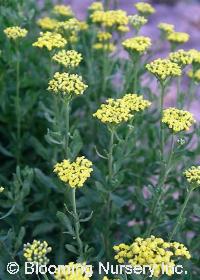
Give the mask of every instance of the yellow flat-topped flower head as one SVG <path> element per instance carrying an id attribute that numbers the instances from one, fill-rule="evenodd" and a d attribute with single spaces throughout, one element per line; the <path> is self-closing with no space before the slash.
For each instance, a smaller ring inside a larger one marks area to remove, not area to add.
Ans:
<path id="1" fill-rule="evenodd" d="M 71 6 L 67 5 L 55 5 L 53 9 L 53 11 L 54 13 L 62 16 L 71 17 L 73 16 L 73 12 L 71 8 Z"/>
<path id="2" fill-rule="evenodd" d="M 171 107 L 164 110 L 163 109 L 163 113 L 162 122 L 164 123 L 171 129 L 173 133 L 177 133 L 182 131 L 186 131 L 190 129 L 191 127 L 195 122 L 195 120 L 193 116 L 190 112 L 183 110 L 182 110 L 175 108 L 174 108 Z"/>
<path id="3" fill-rule="evenodd" d="M 129 38 L 122 42 L 123 47 L 130 53 L 136 53 L 141 55 L 143 54 L 150 48 L 151 44 L 151 39 L 149 37 L 139 36 L 137 37 Z"/>
<path id="4" fill-rule="evenodd" d="M 199 69 L 195 71 L 191 70 L 187 72 L 189 73 L 187 73 L 189 77 L 190 78 L 194 80 L 197 84 L 200 83 L 200 69 Z"/>
<path id="5" fill-rule="evenodd" d="M 33 46 L 36 47 L 41 48 L 45 48 L 49 51 L 50 51 L 57 48 L 63 48 L 67 43 L 67 41 L 63 38 L 61 34 L 47 31 L 48 32 L 43 33 L 42 31 L 40 34 L 40 36 L 37 40 L 37 41 L 33 43 Z"/>
<path id="6" fill-rule="evenodd" d="M 176 63 L 173 62 L 168 59 L 161 59 L 159 58 L 146 65 L 147 70 L 151 73 L 159 80 L 164 81 L 169 78 L 180 76 L 182 72 L 180 66 Z"/>
<path id="7" fill-rule="evenodd" d="M 145 110 L 147 108 L 151 105 L 151 101 L 150 103 L 149 101 L 144 99 L 143 96 L 140 96 L 136 94 L 128 93 L 130 94 L 126 94 L 120 99 L 131 112 L 132 113 L 133 113 Z"/>
<path id="8" fill-rule="evenodd" d="M 93 171 L 92 166 L 92 162 L 87 159 L 83 156 L 81 157 L 77 157 L 75 161 L 74 162 L 70 162 L 70 160 L 66 160 L 66 159 L 61 162 L 56 164 L 54 167 L 54 172 L 56 173 L 60 180 L 68 184 L 72 188 L 78 188 L 83 187 L 83 186 L 85 182 L 90 176 L 91 172 Z"/>
<path id="9" fill-rule="evenodd" d="M 93 13 L 90 16 L 93 23 L 99 24 L 105 27 L 109 28 L 117 26 L 124 26 L 128 25 L 128 17 L 126 12 L 122 10 L 111 10 L 107 11 L 96 11 Z"/>
<path id="10" fill-rule="evenodd" d="M 153 277 L 161 277 L 161 269 L 164 265 L 169 267 L 164 273 L 171 277 L 173 273 L 171 269 L 169 269 L 170 266 L 175 267 L 176 263 L 181 257 L 183 258 L 190 259 L 191 256 L 188 250 L 183 244 L 176 242 L 165 242 L 162 238 L 158 238 L 154 236 L 147 238 L 142 238 L 138 237 L 129 245 L 123 243 L 115 246 L 113 248 L 116 253 L 115 260 L 120 264 L 128 264 L 132 266 L 137 266 L 137 265 L 141 266 L 148 265 L 153 268 L 154 266 L 153 273 Z"/>
<path id="11" fill-rule="evenodd" d="M 51 247 L 49 247 L 47 242 L 45 241 L 42 242 L 37 240 L 35 240 L 31 243 L 24 244 L 23 254 L 25 258 L 28 262 L 32 262 L 40 265 L 44 265 L 48 264 L 49 260 L 46 255 L 52 250 Z"/>
<path id="12" fill-rule="evenodd" d="M 163 32 L 164 32 L 166 36 L 167 35 L 174 32 L 174 28 L 175 28 L 173 24 L 170 24 L 162 22 L 158 24 L 158 28 Z"/>
<path id="13" fill-rule="evenodd" d="M 82 77 L 76 74 L 62 73 L 56 72 L 54 75 L 52 80 L 50 80 L 48 86 L 49 84 L 48 90 L 56 94 L 60 94 L 62 97 L 71 98 L 74 96 L 78 95 L 82 95 L 87 88 L 88 86 L 82 82 Z"/>
<path id="14" fill-rule="evenodd" d="M 107 100 L 106 103 L 101 105 L 99 109 L 92 115 L 95 117 L 105 124 L 117 125 L 127 121 L 133 117 L 133 116 L 131 113 L 129 108 L 127 108 L 126 104 L 120 101 L 122 100 L 118 99 L 113 99 L 111 98 Z"/>
<path id="15" fill-rule="evenodd" d="M 177 44 L 182 44 L 188 42 L 189 38 L 190 38 L 189 34 L 188 34 L 184 32 L 172 32 L 168 34 L 167 39 L 169 42 Z"/>
<path id="16" fill-rule="evenodd" d="M 37 23 L 39 26 L 40 27 L 45 30 L 55 30 L 56 27 L 58 23 L 58 21 L 54 19 L 47 17 L 46 17 L 39 19 L 37 22 Z"/>
<path id="17" fill-rule="evenodd" d="M 189 50 L 190 55 L 191 53 L 192 59 L 192 63 L 197 64 L 199 67 L 200 61 L 200 51 L 195 49 L 190 49 L 192 50 Z"/>
<path id="18" fill-rule="evenodd" d="M 116 32 L 117 31 L 118 31 L 122 33 L 126 33 L 130 31 L 130 30 L 129 26 L 125 25 L 121 25 L 117 26 Z"/>
<path id="19" fill-rule="evenodd" d="M 169 59 L 173 62 L 177 63 L 180 67 L 183 67 L 192 63 L 192 56 L 190 52 L 188 51 L 186 51 L 181 49 L 175 52 L 170 53 L 169 55 Z"/>
<path id="20" fill-rule="evenodd" d="M 189 183 L 193 186 L 191 187 L 197 188 L 195 187 L 200 187 L 200 166 L 193 166 L 189 168 L 190 169 L 185 170 L 184 175 Z"/>
<path id="21" fill-rule="evenodd" d="M 27 30 L 18 26 L 11 26 L 13 27 L 9 27 L 4 29 L 4 33 L 6 34 L 7 38 L 14 40 L 18 40 L 17 39 L 26 37 L 28 32 Z"/>
<path id="22" fill-rule="evenodd" d="M 67 50 L 61 50 L 52 57 L 52 60 L 68 68 L 74 68 L 78 66 L 82 60 L 82 55 L 76 51 L 75 50 L 71 50 L 65 51 Z"/>
<path id="23" fill-rule="evenodd" d="M 98 32 L 97 34 L 97 38 L 99 42 L 103 42 L 108 41 L 112 38 L 112 34 L 108 32 L 100 31 L 102 32 Z"/>
<path id="24" fill-rule="evenodd" d="M 138 12 L 142 15 L 149 15 L 155 13 L 155 9 L 154 8 L 151 4 L 144 2 L 139 2 L 134 5 Z"/>
<path id="25" fill-rule="evenodd" d="M 96 11 L 103 11 L 104 8 L 102 3 L 100 2 L 96 2 L 98 1 L 94 2 L 88 7 L 88 10 L 93 12 Z"/>
<path id="26" fill-rule="evenodd" d="M 93 49 L 97 50 L 98 51 L 113 52 L 116 50 L 116 46 L 112 43 L 96 43 L 94 44 L 93 45 Z"/>
<path id="27" fill-rule="evenodd" d="M 90 268 L 84 263 L 75 263 L 71 262 L 66 265 L 65 265 L 63 269 L 60 269 L 58 268 L 54 276 L 55 279 L 58 280 L 90 280 L 92 276 L 92 273 Z"/>
<path id="28" fill-rule="evenodd" d="M 147 23 L 149 21 L 143 16 L 142 16 L 135 14 L 137 15 L 131 15 L 127 18 L 129 18 L 129 22 L 132 27 L 138 31 L 139 31 L 141 27 Z"/>

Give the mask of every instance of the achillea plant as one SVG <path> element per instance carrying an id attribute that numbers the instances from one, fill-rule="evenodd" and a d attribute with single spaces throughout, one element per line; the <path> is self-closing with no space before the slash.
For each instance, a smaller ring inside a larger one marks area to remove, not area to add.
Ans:
<path id="1" fill-rule="evenodd" d="M 37 38 L 39 39 L 35 42 L 33 44 L 34 47 L 42 48 L 46 48 L 48 51 L 52 51 L 54 49 L 59 48 L 63 48 L 67 43 L 67 41 L 61 36 L 62 35 L 58 33 L 50 32 L 49 31 L 44 33 L 42 32 L 40 33 L 40 37 Z"/>

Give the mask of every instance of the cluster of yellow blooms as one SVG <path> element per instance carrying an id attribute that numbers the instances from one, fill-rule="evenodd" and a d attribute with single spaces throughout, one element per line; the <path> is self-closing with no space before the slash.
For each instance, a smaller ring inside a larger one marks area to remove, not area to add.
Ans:
<path id="1" fill-rule="evenodd" d="M 149 21 L 144 17 L 136 14 L 137 15 L 132 15 L 128 16 L 129 22 L 131 26 L 137 30 L 141 30 L 139 29 Z"/>
<path id="2" fill-rule="evenodd" d="M 193 79 L 196 83 L 199 83 L 200 81 L 200 69 L 199 69 L 195 71 L 192 70 L 188 71 L 188 74 L 189 78 Z"/>
<path id="3" fill-rule="evenodd" d="M 108 32 L 102 31 L 100 32 L 98 32 L 97 36 L 98 42 L 94 44 L 93 43 L 93 48 L 97 50 L 102 50 L 106 51 L 111 52 L 115 51 L 116 48 L 114 44 L 111 42 L 110 41 L 112 37 L 112 34 Z"/>
<path id="4" fill-rule="evenodd" d="M 18 26 L 11 26 L 13 27 L 9 27 L 5 29 L 4 28 L 4 32 L 9 39 L 16 40 L 19 38 L 21 38 L 26 37 L 26 36 L 28 32 L 26 29 L 22 28 L 21 28 Z"/>
<path id="5" fill-rule="evenodd" d="M 192 57 L 192 63 L 196 64 L 200 64 L 200 51 L 199 51 L 195 49 L 192 49 L 189 51 Z"/>
<path id="6" fill-rule="evenodd" d="M 169 42 L 179 44 L 186 43 L 189 39 L 190 38 L 189 34 L 188 34 L 184 32 L 172 32 L 170 33 L 169 33 L 167 37 L 168 41 L 171 41 Z"/>
<path id="7" fill-rule="evenodd" d="M 115 125 L 119 124 L 123 122 L 126 122 L 133 117 L 129 109 L 120 99 L 116 99 L 109 98 L 111 99 L 106 100 L 106 104 L 102 104 L 98 110 L 92 115 L 97 118 L 102 122 L 106 124 L 110 124 Z"/>
<path id="8" fill-rule="evenodd" d="M 107 27 L 121 26 L 125 26 L 128 25 L 128 17 L 126 12 L 122 10 L 118 10 L 100 11 L 98 10 L 91 14 L 91 18 L 93 23 L 101 24 L 102 26 Z"/>
<path id="9" fill-rule="evenodd" d="M 68 5 L 55 5 L 53 9 L 53 11 L 54 13 L 62 16 L 71 17 L 73 16 L 73 12 L 70 6 Z"/>
<path id="10" fill-rule="evenodd" d="M 61 34 L 47 31 L 48 32 L 42 33 L 44 32 L 40 32 L 40 36 L 37 40 L 37 41 L 33 43 L 33 46 L 40 48 L 46 48 L 50 51 L 56 48 L 63 48 L 67 43 L 67 41 L 63 38 Z"/>
<path id="11" fill-rule="evenodd" d="M 162 22 L 163 23 L 159 23 L 158 28 L 166 34 L 168 34 L 174 32 L 174 25 Z"/>
<path id="12" fill-rule="evenodd" d="M 150 48 L 151 44 L 151 39 L 149 37 L 139 36 L 138 37 L 130 38 L 129 38 L 122 42 L 123 47 L 129 52 L 132 53 L 142 54 L 144 53 Z"/>
<path id="13" fill-rule="evenodd" d="M 51 253 L 52 248 L 47 245 L 49 244 L 45 241 L 42 242 L 35 239 L 31 245 L 30 243 L 24 244 L 23 254 L 27 261 L 30 262 L 38 263 L 41 265 L 46 265 L 49 261 L 49 260 L 46 256 L 50 251 Z"/>
<path id="14" fill-rule="evenodd" d="M 184 110 L 180 110 L 176 108 L 171 108 L 171 107 L 164 110 L 163 111 L 163 115 L 162 122 L 166 124 L 172 131 L 176 133 L 185 130 L 189 130 L 191 126 L 195 123 L 195 120 L 193 116 L 190 112 Z"/>
<path id="15" fill-rule="evenodd" d="M 42 29 L 47 30 L 54 30 L 56 27 L 58 23 L 59 22 L 55 19 L 49 18 L 50 17 L 46 17 L 39 19 L 37 22 L 37 23 Z"/>
<path id="16" fill-rule="evenodd" d="M 81 22 L 75 18 L 70 18 L 70 19 L 66 21 L 62 21 L 58 22 L 56 28 L 57 32 L 58 32 L 64 35 L 65 36 L 67 36 L 67 40 L 72 43 L 76 43 L 78 40 L 78 33 L 80 30 L 85 28 L 85 23 L 83 22 Z M 86 27 L 87 29 L 87 26 Z"/>
<path id="17" fill-rule="evenodd" d="M 135 7 L 140 14 L 143 15 L 149 15 L 155 13 L 155 9 L 148 3 L 144 2 L 139 2 L 135 4 Z"/>
<path id="18" fill-rule="evenodd" d="M 105 32 L 101 31 L 103 32 L 98 32 L 97 37 L 99 41 L 99 42 L 103 42 L 108 41 L 112 38 L 112 34 L 108 32 Z"/>
<path id="19" fill-rule="evenodd" d="M 184 173 L 184 174 L 187 179 L 187 181 L 196 187 L 199 187 L 200 185 L 200 166 L 192 166 L 191 168 L 187 169 Z"/>
<path id="20" fill-rule="evenodd" d="M 89 11 L 103 11 L 104 7 L 103 9 L 103 4 L 100 2 L 94 2 L 89 6 L 88 10 L 89 8 Z"/>
<path id="21" fill-rule="evenodd" d="M 91 272 L 87 266 L 85 264 L 77 263 L 70 262 L 70 263 L 66 265 L 62 268 L 57 270 L 54 276 L 55 279 L 58 280 L 90 280 L 90 278 L 91 277 L 87 276 L 91 274 Z"/>
<path id="22" fill-rule="evenodd" d="M 66 67 L 70 68 L 74 68 L 78 66 L 82 60 L 82 55 L 76 51 L 75 50 L 71 50 L 65 51 L 67 50 L 61 50 L 52 57 L 52 60 L 55 61 L 60 64 Z"/>
<path id="23" fill-rule="evenodd" d="M 85 91 L 88 86 L 83 83 L 82 78 L 82 77 L 76 74 L 62 73 L 56 72 L 54 75 L 52 80 L 50 80 L 48 86 L 49 84 L 48 90 L 54 92 L 54 93 L 63 95 L 63 97 L 67 97 L 68 98 L 73 96 L 74 95 L 81 95 Z"/>
<path id="24" fill-rule="evenodd" d="M 143 99 L 143 97 L 135 94 L 126 94 L 123 98 L 115 99 L 108 99 L 104 105 L 103 103 L 94 115 L 93 113 L 93 116 L 98 118 L 101 122 L 114 125 L 119 124 L 123 122 L 127 122 L 129 120 L 133 117 L 134 112 L 142 111 L 144 110 L 152 104 L 148 101 Z"/>
<path id="25" fill-rule="evenodd" d="M 170 277 L 173 273 L 170 267 L 174 267 L 176 258 L 183 257 L 189 259 L 192 257 L 186 247 L 182 244 L 177 242 L 166 242 L 161 238 L 157 238 L 154 236 L 145 239 L 137 237 L 131 245 L 127 245 L 123 243 L 113 247 L 116 253 L 115 258 L 119 264 L 128 263 L 133 266 L 140 265 L 140 266 L 147 265 L 152 266 L 154 275 L 156 277 L 160 277 L 163 265 L 169 268 L 164 272 Z"/>
<path id="26" fill-rule="evenodd" d="M 192 56 L 190 52 L 191 51 L 186 51 L 181 49 L 177 51 L 176 52 L 170 53 L 169 58 L 171 61 L 176 63 L 180 66 L 183 67 L 183 66 L 191 64 L 193 59 L 192 60 Z"/>
<path id="27" fill-rule="evenodd" d="M 165 80 L 168 78 L 172 77 L 181 76 L 182 71 L 181 70 L 180 66 L 176 63 L 173 62 L 168 59 L 161 59 L 159 58 L 150 63 L 146 65 L 147 70 L 153 74 L 158 80 Z"/>
<path id="28" fill-rule="evenodd" d="M 69 160 L 63 160 L 62 162 L 58 163 L 54 166 L 54 172 L 57 174 L 61 181 L 68 183 L 71 188 L 75 188 L 77 187 L 79 188 L 83 186 L 85 182 L 90 176 L 90 175 L 93 170 L 91 167 L 92 166 L 92 162 L 87 159 L 83 156 L 81 157 L 77 157 L 75 161 L 71 163 Z"/>

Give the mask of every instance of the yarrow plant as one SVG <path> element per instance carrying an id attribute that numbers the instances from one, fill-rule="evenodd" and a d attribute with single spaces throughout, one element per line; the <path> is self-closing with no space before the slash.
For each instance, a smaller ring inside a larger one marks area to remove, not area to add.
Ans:
<path id="1" fill-rule="evenodd" d="M 160 238 L 153 236 L 148 238 L 143 238 L 139 237 L 134 240 L 132 244 L 128 245 L 123 243 L 118 245 L 114 246 L 114 250 L 116 253 L 115 258 L 118 263 L 122 264 L 127 262 L 133 266 L 140 265 L 140 266 L 149 265 L 154 267 L 153 276 L 157 277 L 161 277 L 162 267 L 163 263 L 166 268 L 165 273 L 169 276 L 173 276 L 173 268 L 180 257 L 188 259 L 192 258 L 187 248 L 183 244 L 176 242 L 167 242 Z"/>
<path id="2" fill-rule="evenodd" d="M 159 10 L 165 13 L 166 7 L 161 4 L 158 11 L 147 1 L 130 3 L 132 10 L 120 8 L 124 5 L 117 0 L 92 1 L 86 9 L 86 1 L 76 0 L 84 7 L 86 16 L 80 20 L 76 12 L 76 5 L 66 5 L 56 0 L 54 5 L 48 1 L 21 1 L 1 1 L 1 21 L 2 37 L 0 51 L 0 151 L 2 165 L 0 169 L 0 248 L 1 278 L 6 280 L 10 277 L 4 269 L 9 262 L 16 262 L 23 268 L 26 262 L 33 262 L 37 278 L 64 280 L 100 280 L 163 279 L 172 278 L 176 280 L 182 276 L 176 274 L 176 266 L 183 264 L 189 275 L 181 275 L 189 280 L 198 278 L 199 272 L 198 261 L 199 229 L 198 224 L 200 216 L 199 203 L 200 172 L 199 159 L 200 144 L 198 115 L 200 75 L 200 50 L 187 48 L 193 41 L 184 46 L 193 36 L 192 26 L 189 34 L 172 24 L 173 18 L 176 6 L 171 11 L 172 22 L 158 22 Z M 126 264 L 134 274 L 136 266 L 149 266 L 144 275 L 130 275 L 125 269 Z M 98 264 L 109 267 L 109 272 L 99 275 Z M 21 268 L 15 278 L 26 279 L 25 270 Z M 145 24 L 151 32 L 144 35 L 142 28 Z M 156 40 L 151 36 L 154 31 L 159 35 Z M 188 9 L 186 20 L 191 16 Z M 46 274 L 42 274 L 43 270 L 49 269 Z M 55 274 L 49 276 L 54 268 Z"/>
<path id="3" fill-rule="evenodd" d="M 16 40 L 20 38 L 23 38 L 27 36 L 28 31 L 24 28 L 22 28 L 18 26 L 11 26 L 13 27 L 9 27 L 5 29 L 4 28 L 4 32 L 9 39 Z"/>
<path id="4" fill-rule="evenodd" d="M 49 260 L 46 255 L 51 252 L 52 248 L 47 245 L 49 244 L 45 241 L 42 242 L 37 240 L 35 240 L 31 243 L 24 244 L 24 247 L 23 254 L 25 258 L 28 262 L 38 263 L 41 265 L 45 265 L 49 263 Z"/>

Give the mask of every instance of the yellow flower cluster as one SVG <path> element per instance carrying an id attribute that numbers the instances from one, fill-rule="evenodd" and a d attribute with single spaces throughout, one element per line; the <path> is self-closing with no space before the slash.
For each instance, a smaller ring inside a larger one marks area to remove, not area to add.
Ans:
<path id="1" fill-rule="evenodd" d="M 167 39 L 169 41 L 172 43 L 180 44 L 185 43 L 189 40 L 190 37 L 189 34 L 188 34 L 184 32 L 172 32 L 168 34 Z"/>
<path id="2" fill-rule="evenodd" d="M 186 176 L 187 181 L 196 187 L 199 187 L 200 185 L 200 166 L 193 166 L 191 167 L 184 172 L 185 178 Z"/>
<path id="3" fill-rule="evenodd" d="M 58 22 L 56 29 L 58 33 L 64 34 L 65 37 L 67 37 L 67 40 L 72 43 L 76 43 L 78 40 L 78 33 L 85 25 L 85 23 L 81 22 L 75 18 L 71 18 L 70 20 Z"/>
<path id="4" fill-rule="evenodd" d="M 135 4 L 135 7 L 140 14 L 145 15 L 149 15 L 155 13 L 155 9 L 148 3 L 143 2 L 139 2 Z"/>
<path id="5" fill-rule="evenodd" d="M 39 263 L 40 265 L 44 265 L 48 263 L 49 261 L 49 259 L 45 256 L 52 250 L 51 247 L 49 247 L 47 242 L 45 241 L 42 242 L 37 240 L 34 240 L 31 245 L 30 243 L 24 244 L 23 254 L 26 260 L 29 262 Z"/>
<path id="6" fill-rule="evenodd" d="M 154 275 L 152 276 L 159 277 L 161 274 L 163 264 L 169 268 L 170 266 L 173 267 L 175 266 L 175 262 L 179 257 L 183 257 L 187 259 L 191 258 L 190 254 L 186 247 L 182 244 L 177 242 L 165 242 L 162 238 L 158 238 L 154 236 L 145 239 L 139 237 L 135 239 L 131 245 L 127 245 L 123 243 L 113 247 L 116 253 L 115 258 L 119 264 L 128 263 L 133 266 L 140 265 L 140 266 L 147 265 L 152 266 Z M 165 273 L 169 276 L 173 275 L 172 274 L 172 270 L 166 269 Z"/>
<path id="7" fill-rule="evenodd" d="M 56 280 L 89 280 L 90 278 L 91 277 L 87 276 L 91 274 L 91 272 L 87 266 L 85 264 L 77 263 L 70 262 L 69 264 L 65 265 L 62 269 L 58 269 L 55 274 L 54 277 Z"/>
<path id="8" fill-rule="evenodd" d="M 46 48 L 50 51 L 55 48 L 63 48 L 67 43 L 67 41 L 63 38 L 61 34 L 47 31 L 48 32 L 43 33 L 43 32 L 40 33 L 40 37 L 38 38 L 36 42 L 33 43 L 33 46 L 40 48 Z"/>
<path id="9" fill-rule="evenodd" d="M 103 4 L 100 2 L 93 2 L 89 7 L 88 9 L 91 11 L 103 11 Z"/>
<path id="10" fill-rule="evenodd" d="M 18 26 L 11 26 L 13 27 L 9 27 L 5 29 L 4 28 L 4 32 L 9 39 L 16 40 L 19 38 L 21 38 L 26 37 L 26 36 L 28 32 L 26 29 L 22 28 L 21 28 Z"/>
<path id="11" fill-rule="evenodd" d="M 54 75 L 52 80 L 50 80 L 48 86 L 49 84 L 48 90 L 54 92 L 54 93 L 63 95 L 63 97 L 71 98 L 74 95 L 82 95 L 88 86 L 83 83 L 82 78 L 82 77 L 76 74 L 62 73 L 56 72 Z"/>
<path id="12" fill-rule="evenodd" d="M 93 114 L 93 116 L 98 118 L 101 122 L 114 125 L 126 122 L 132 118 L 134 113 L 145 109 L 151 105 L 152 104 L 148 101 L 143 99 L 143 97 L 135 94 L 125 94 L 123 98 L 115 99 L 111 99 L 111 98 L 106 101 L 106 103 L 101 105 L 100 109 L 98 109 L 96 113 Z"/>
<path id="13" fill-rule="evenodd" d="M 141 55 L 142 54 L 144 53 L 150 48 L 151 44 L 151 39 L 149 37 L 139 36 L 138 37 L 130 38 L 129 38 L 122 42 L 123 47 L 128 51 L 132 53 L 133 52 L 134 52 Z"/>
<path id="14" fill-rule="evenodd" d="M 52 60 L 66 67 L 70 68 L 74 68 L 78 66 L 82 60 L 82 55 L 76 51 L 75 50 L 71 50 L 65 51 L 67 50 L 61 50 L 52 57 Z"/>
<path id="15" fill-rule="evenodd" d="M 188 71 L 188 76 L 192 79 L 197 83 L 200 83 L 200 69 L 199 69 L 195 71 L 192 70 Z"/>
<path id="16" fill-rule="evenodd" d="M 128 16 L 129 22 L 131 26 L 137 30 L 138 30 L 149 21 L 144 17 L 136 14 L 137 15 L 132 15 Z"/>
<path id="17" fill-rule="evenodd" d="M 53 9 L 53 12 L 56 14 L 64 16 L 69 17 L 73 16 L 73 13 L 71 7 L 68 5 L 55 5 Z"/>
<path id="18" fill-rule="evenodd" d="M 195 120 L 193 116 L 190 112 L 183 110 L 178 110 L 180 109 L 170 107 L 164 110 L 163 109 L 163 113 L 162 122 L 164 123 L 175 133 L 185 130 L 189 130 L 191 126 L 195 123 Z"/>
<path id="19" fill-rule="evenodd" d="M 92 115 L 97 118 L 102 122 L 106 124 L 110 124 L 115 125 L 125 122 L 126 122 L 134 116 L 130 113 L 130 111 L 128 107 L 119 99 L 113 99 L 111 98 L 107 100 L 105 104 L 102 104 L 98 110 Z"/>
<path id="20" fill-rule="evenodd" d="M 93 48 L 97 50 L 102 50 L 108 52 L 113 52 L 115 51 L 116 47 L 113 43 L 105 43 L 107 44 L 103 43 L 105 44 L 101 43 L 95 43 L 94 45 L 93 43 Z"/>
<path id="21" fill-rule="evenodd" d="M 192 62 L 196 64 L 200 64 L 200 51 L 199 51 L 195 49 L 192 49 L 189 51 L 192 57 Z"/>
<path id="22" fill-rule="evenodd" d="M 165 81 L 166 79 L 172 77 L 181 76 L 181 69 L 179 65 L 173 62 L 168 59 L 161 59 L 159 58 L 146 65 L 147 70 L 153 74 L 157 79 Z"/>
<path id="23" fill-rule="evenodd" d="M 162 22 L 158 24 L 158 28 L 162 31 L 167 34 L 174 32 L 174 25 L 172 24 L 170 24 Z"/>
<path id="24" fill-rule="evenodd" d="M 108 41 L 112 38 L 112 34 L 108 32 L 100 32 L 97 34 L 97 38 L 99 42 L 103 42 Z"/>
<path id="25" fill-rule="evenodd" d="M 128 17 L 126 12 L 122 10 L 110 10 L 108 11 L 96 11 L 92 14 L 91 15 L 92 22 L 95 23 L 100 24 L 106 27 L 123 26 L 128 24 Z"/>
<path id="26" fill-rule="evenodd" d="M 90 175 L 93 170 L 91 167 L 92 166 L 92 162 L 87 159 L 83 156 L 81 157 L 77 157 L 75 161 L 71 163 L 69 160 L 63 160 L 62 162 L 58 163 L 54 166 L 54 172 L 57 174 L 61 181 L 68 183 L 71 188 L 75 188 L 77 187 L 79 188 L 83 186 L 85 182 L 90 176 Z"/>
<path id="27" fill-rule="evenodd" d="M 37 22 L 37 23 L 42 29 L 47 30 L 54 30 L 56 27 L 58 23 L 58 21 L 54 19 L 47 17 L 46 17 L 39 19 Z"/>
<path id="28" fill-rule="evenodd" d="M 122 33 L 125 33 L 130 31 L 129 26 L 125 25 L 119 25 L 116 30 Z"/>
<path id="29" fill-rule="evenodd" d="M 175 52 L 171 53 L 170 52 L 169 58 L 171 61 L 176 63 L 180 66 L 182 67 L 186 65 L 188 65 L 192 63 L 192 56 L 190 52 L 188 51 L 186 51 L 181 49 Z"/>
<path id="30" fill-rule="evenodd" d="M 120 99 L 125 105 L 132 113 L 142 111 L 149 107 L 151 104 L 152 103 L 142 97 L 144 96 L 139 96 L 136 94 L 129 93 L 129 94 L 124 95 L 124 97 Z"/>

